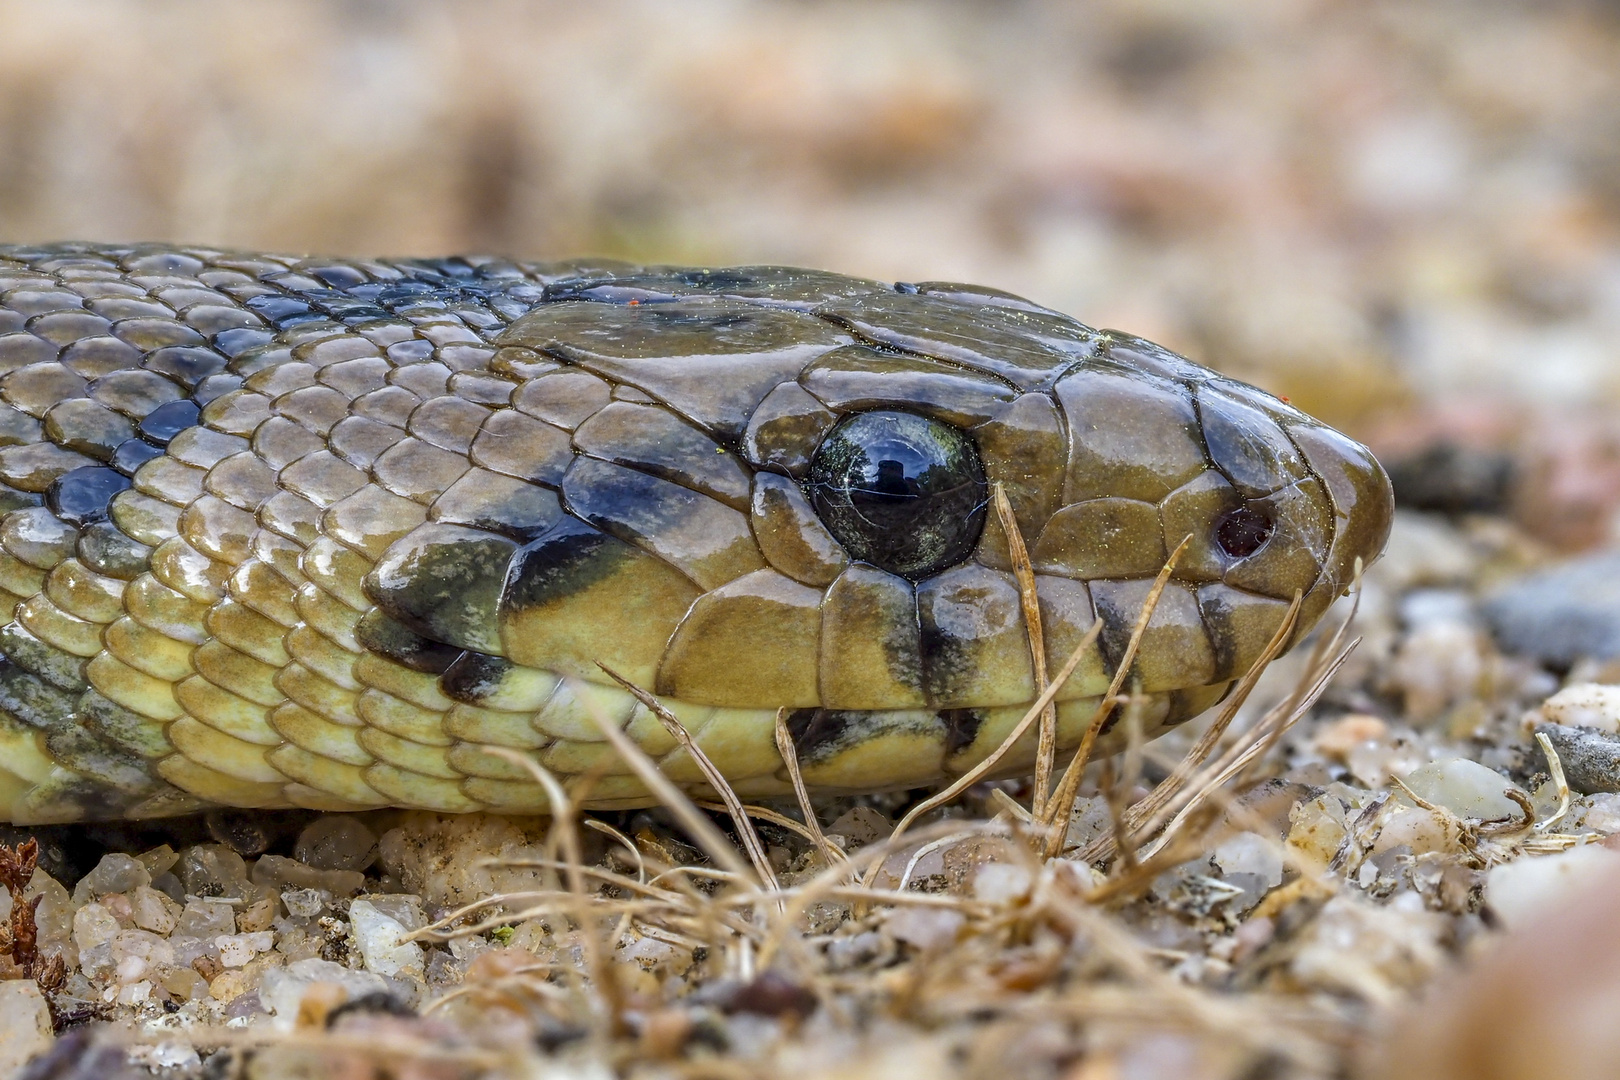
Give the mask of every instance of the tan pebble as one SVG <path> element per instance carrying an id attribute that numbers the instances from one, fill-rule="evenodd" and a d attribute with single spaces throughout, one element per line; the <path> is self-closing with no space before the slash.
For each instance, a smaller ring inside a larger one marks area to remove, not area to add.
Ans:
<path id="1" fill-rule="evenodd" d="M 210 995 L 216 1000 L 222 1002 L 232 1001 L 247 990 L 248 978 L 241 969 L 229 969 L 221 972 L 209 982 Z"/>
<path id="2" fill-rule="evenodd" d="M 269 929 L 275 920 L 277 913 L 277 905 L 274 897 L 266 896 L 238 912 L 236 916 L 237 929 L 239 933 L 253 933 Z"/>
<path id="3" fill-rule="evenodd" d="M 327 982 L 316 982 L 307 988 L 300 1000 L 295 1022 L 297 1028 L 324 1030 L 330 1012 L 348 1000 L 348 991 L 339 984 Z"/>
<path id="4" fill-rule="evenodd" d="M 1313 741 L 1314 749 L 1324 756 L 1340 762 L 1346 761 L 1351 750 L 1364 743 L 1383 739 L 1388 733 L 1388 725 L 1380 717 L 1362 713 L 1349 713 L 1319 728 Z"/>
<path id="5" fill-rule="evenodd" d="M 470 984 L 482 982 L 491 982 L 510 977 L 540 963 L 539 957 L 526 949 L 507 947 L 482 952 L 471 961 L 464 975 L 464 982 Z"/>
<path id="6" fill-rule="evenodd" d="M 162 977 L 162 987 L 173 997 L 182 1001 L 189 1000 L 197 996 L 198 988 L 205 985 L 205 981 L 193 968 L 179 968 Z"/>
<path id="7" fill-rule="evenodd" d="M 695 1024 L 687 1011 L 676 1009 L 658 1009 L 648 1013 L 643 1017 L 637 1045 L 642 1054 L 653 1059 L 671 1058 L 679 1054 L 689 1040 Z"/>

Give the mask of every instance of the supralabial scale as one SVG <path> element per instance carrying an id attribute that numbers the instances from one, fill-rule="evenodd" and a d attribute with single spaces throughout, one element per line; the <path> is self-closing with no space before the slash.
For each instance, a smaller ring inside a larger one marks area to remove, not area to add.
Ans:
<path id="1" fill-rule="evenodd" d="M 1205 711 L 1256 660 L 1300 592 L 1299 638 L 1382 547 L 1392 517 L 1388 480 L 1365 448 L 1276 399 L 1125 333 L 1099 331 L 1005 292 L 944 282 L 894 285 L 778 266 L 707 270 L 595 262 L 523 264 L 485 258 L 352 262 L 166 246 L 0 247 L 0 595 L 0 815 L 18 823 L 181 814 L 205 806 L 545 811 L 545 793 L 501 747 L 530 755 L 571 786 L 593 772 L 588 805 L 626 808 L 651 801 L 592 715 L 607 715 L 688 791 L 707 793 L 700 770 L 655 716 L 601 672 L 599 661 L 661 698 L 745 799 L 791 791 L 773 733 L 782 706 L 811 790 L 847 792 L 934 784 L 962 774 L 998 746 L 1036 696 L 1030 647 L 991 486 L 1002 484 L 1034 562 L 1050 673 L 1070 656 L 1096 617 L 1102 633 L 1058 698 L 1058 748 L 1077 745 L 1167 554 L 1190 535 L 1130 672 L 1149 734 Z M 1032 767 L 1033 732 L 998 767 L 1006 775 Z"/>

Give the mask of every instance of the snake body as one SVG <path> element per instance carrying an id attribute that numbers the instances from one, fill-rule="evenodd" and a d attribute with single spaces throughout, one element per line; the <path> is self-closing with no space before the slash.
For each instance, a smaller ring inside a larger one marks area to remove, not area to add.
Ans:
<path id="1" fill-rule="evenodd" d="M 609 716 L 680 786 L 707 794 L 699 767 L 647 708 L 602 674 L 598 661 L 660 697 L 744 798 L 791 791 L 773 734 L 781 707 L 811 789 L 847 792 L 927 784 L 962 774 L 998 746 L 1037 694 L 1007 539 L 984 493 L 1002 485 L 1034 562 L 1049 671 L 1067 659 L 1097 617 L 1102 632 L 1058 698 L 1058 747 L 1072 750 L 1120 660 L 1152 579 L 1184 536 L 1192 538 L 1145 632 L 1133 673 L 1149 733 L 1203 711 L 1255 660 L 1300 592 L 1299 636 L 1382 548 L 1392 509 L 1387 479 L 1366 449 L 1272 397 L 1127 334 L 1096 330 L 1005 292 L 947 283 L 894 285 L 778 266 L 701 270 L 595 262 L 527 264 L 488 259 L 368 261 L 299 258 L 182 247 L 73 244 L 0 249 L 0 603 L 0 814 L 17 823 L 173 815 L 206 806 L 545 811 L 545 791 L 503 749 L 533 756 L 595 807 L 644 806 L 650 797 L 594 719 Z M 1004 774 L 1031 767 L 1033 734 L 1000 764 Z"/>

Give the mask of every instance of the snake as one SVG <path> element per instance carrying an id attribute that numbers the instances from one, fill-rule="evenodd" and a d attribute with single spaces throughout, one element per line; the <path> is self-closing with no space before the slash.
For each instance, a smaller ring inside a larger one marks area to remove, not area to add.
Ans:
<path id="1" fill-rule="evenodd" d="M 925 787 L 959 778 L 1001 748 L 995 775 L 1029 774 L 1038 750 L 1035 730 L 1004 747 L 1053 671 L 1078 657 L 1055 697 L 1057 752 L 1073 753 L 1132 645 L 1128 692 L 1145 737 L 1211 709 L 1264 653 L 1297 602 L 1296 643 L 1383 547 L 1393 518 L 1390 482 L 1369 449 L 1275 397 L 1128 333 L 1098 329 L 1005 291 L 950 282 L 889 283 L 789 267 L 690 268 L 596 260 L 532 263 L 489 257 L 371 260 L 287 256 L 168 244 L 0 246 L 0 660 L 0 812 L 15 824 L 166 817 L 215 807 L 547 813 L 536 762 L 586 808 L 634 808 L 656 798 L 607 733 L 616 727 L 680 790 L 713 798 L 703 756 L 741 799 L 791 796 L 793 777 L 776 738 L 780 714 L 808 792 L 846 794 Z M 1038 673 L 1018 575 L 1032 570 L 1047 669 Z M 1154 581 L 1177 548 L 1182 552 L 1141 628 Z M 999 489 L 1018 537 L 993 509 Z"/>

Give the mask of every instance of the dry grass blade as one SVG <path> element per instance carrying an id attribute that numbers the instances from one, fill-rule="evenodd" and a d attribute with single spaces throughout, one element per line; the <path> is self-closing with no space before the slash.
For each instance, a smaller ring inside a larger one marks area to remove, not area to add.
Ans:
<path id="1" fill-rule="evenodd" d="M 844 852 L 826 836 L 822 829 L 803 779 L 797 756 L 797 750 L 786 722 L 788 710 L 780 707 L 776 712 L 774 737 L 780 755 L 788 772 L 807 829 L 828 866 L 848 862 Z"/>
<path id="2" fill-rule="evenodd" d="M 659 719 L 666 729 L 690 755 L 720 798 L 732 820 L 758 878 L 770 891 L 779 891 L 780 886 L 763 845 L 741 801 L 724 776 L 692 738 L 678 718 L 652 695 L 624 678 L 607 666 L 598 662 L 597 666 L 633 695 Z"/>
<path id="3" fill-rule="evenodd" d="M 1127 860 L 1122 856 L 1117 871 L 1094 890 L 1089 898 L 1093 903 L 1100 904 L 1136 897 L 1146 890 L 1161 873 L 1206 853 L 1203 833 L 1219 814 L 1219 808 L 1211 806 L 1201 812 L 1193 823 L 1195 827 L 1183 831 L 1171 842 L 1144 853 L 1141 858 Z"/>
<path id="4" fill-rule="evenodd" d="M 1234 745 L 1156 815 L 1156 820 L 1175 807 L 1175 813 L 1145 857 L 1161 849 L 1210 793 L 1228 783 L 1266 753 L 1287 730 L 1311 708 L 1360 640 L 1356 638 L 1321 669 L 1304 694 L 1293 696 L 1270 711 L 1251 732 L 1251 740 Z M 1157 820 L 1150 822 L 1139 831 L 1141 836 L 1150 836 Z"/>
<path id="5" fill-rule="evenodd" d="M 579 839 L 576 810 L 564 787 L 549 770 L 530 757 L 510 748 L 490 747 L 490 752 L 526 770 L 546 792 L 551 811 L 552 824 L 546 848 L 553 851 L 560 842 L 574 916 L 581 926 L 587 968 L 608 1020 L 614 1030 L 620 1029 L 623 1022 L 622 998 L 615 971 L 603 943 L 588 919 L 583 854 Z"/>
<path id="6" fill-rule="evenodd" d="M 1297 591 L 1295 598 L 1279 627 L 1222 707 L 1216 718 L 1172 771 L 1146 798 L 1126 810 L 1123 823 L 1126 833 L 1137 833 L 1142 822 L 1162 808 L 1180 791 L 1208 757 L 1248 699 L 1267 667 L 1282 651 L 1296 624 L 1301 598 Z M 1087 862 L 1113 857 L 1116 849 L 1115 835 L 1098 838 L 1080 857 Z"/>
<path id="7" fill-rule="evenodd" d="M 757 819 L 791 832 L 813 843 L 815 842 L 812 831 L 799 822 L 769 808 L 753 804 L 741 804 L 743 811 L 752 819 Z M 723 803 L 703 800 L 698 800 L 696 805 L 705 810 L 729 813 L 729 807 Z"/>
<path id="8" fill-rule="evenodd" d="M 989 773 L 1022 737 L 1066 683 L 1085 655 L 1095 643 L 1102 629 L 1101 619 L 1095 620 L 1055 678 L 997 748 L 977 765 L 946 788 L 913 807 L 896 826 L 890 839 L 894 840 L 901 836 L 919 816 L 954 799 Z"/>
<path id="9" fill-rule="evenodd" d="M 1287 705 L 1292 717 L 1272 735 L 1270 742 L 1264 749 L 1268 751 L 1285 730 L 1309 708 L 1309 704 L 1300 704 L 1307 696 L 1312 704 L 1326 687 L 1328 681 L 1359 643 L 1359 638 L 1346 645 L 1345 640 L 1359 610 L 1361 596 L 1360 583 L 1363 568 L 1359 557 L 1356 562 L 1349 595 L 1351 599 L 1349 611 L 1331 635 L 1320 638 L 1313 647 L 1306 668 L 1306 674 L 1296 685 Z"/>
<path id="10" fill-rule="evenodd" d="M 1029 644 L 1037 698 L 1046 690 L 1048 679 L 1044 633 L 1034 572 L 1022 533 L 1002 484 L 998 481 L 993 487 L 993 501 L 1006 542 L 1014 575 L 1019 587 L 1021 607 Z M 1043 818 L 1055 762 L 1056 746 L 1057 710 L 1055 703 L 1049 703 L 1041 712 L 1031 810 L 1032 817 Z"/>
<path id="11" fill-rule="evenodd" d="M 848 862 L 827 867 L 812 878 L 785 892 L 789 899 L 787 909 L 777 914 L 759 952 L 760 967 L 767 967 L 774 956 L 788 941 L 801 915 L 817 902 L 832 899 L 850 899 L 861 905 L 868 903 L 910 902 L 918 896 L 939 899 L 934 894 L 896 893 L 892 890 L 871 888 L 876 872 L 901 846 L 895 833 L 886 839 L 861 848 L 847 856 Z M 965 823 L 961 821 L 934 822 L 910 836 L 912 840 L 924 843 L 950 833 L 1006 835 L 1005 826 L 995 821 Z M 857 885 L 848 884 L 852 872 L 862 874 L 863 881 Z"/>
<path id="12" fill-rule="evenodd" d="M 1055 857 L 1061 851 L 1065 830 L 1057 827 L 1061 819 L 1070 813 L 1083 772 L 1102 727 L 1118 700 L 1121 687 L 1133 664 L 1148 625 L 1177 562 L 1192 541 L 1190 533 L 1170 555 L 1154 580 L 1107 692 L 1099 703 L 1078 748 L 1066 769 L 1055 796 L 1049 804 L 1044 822 L 1052 830 L 1048 835 L 1045 852 L 1048 858 Z"/>
<path id="13" fill-rule="evenodd" d="M 620 728 L 596 706 L 589 695 L 581 694 L 580 699 L 586 706 L 593 720 L 619 755 L 660 803 L 670 810 L 695 842 L 720 866 L 742 881 L 757 885 L 759 881 L 750 865 L 718 829 L 696 806 Z"/>
<path id="14" fill-rule="evenodd" d="M 1023 826 L 1027 827 L 1033 824 L 1033 818 L 1029 810 L 1019 803 L 1005 791 L 999 788 L 993 788 L 990 793 L 991 801 L 1011 816 Z"/>
<path id="15" fill-rule="evenodd" d="M 1123 776 L 1116 777 L 1113 758 L 1105 759 L 1101 787 L 1110 818 L 1112 836 L 1125 836 L 1126 793 L 1135 783 L 1140 773 L 1142 743 L 1140 695 L 1133 694 L 1125 712 L 1124 721 L 1127 743 Z M 1134 851 L 1126 844 L 1120 852 L 1124 871 L 1129 872 L 1135 865 Z"/>
<path id="16" fill-rule="evenodd" d="M 666 729 L 689 754 L 704 774 L 711 788 L 716 791 L 731 818 L 759 880 L 771 891 L 780 891 L 780 886 L 761 840 L 740 799 L 722 773 L 695 742 L 681 721 L 651 694 L 627 680 L 610 668 L 598 662 L 597 666 L 633 695 L 659 719 Z"/>
<path id="17" fill-rule="evenodd" d="M 1571 802 L 1571 791 L 1559 756 L 1549 737 L 1544 732 L 1537 732 L 1534 737 L 1542 750 L 1549 767 L 1549 772 L 1559 798 L 1555 812 L 1546 819 L 1534 825 L 1537 831 L 1547 831 L 1568 813 Z"/>
<path id="18" fill-rule="evenodd" d="M 583 822 L 587 827 L 611 837 L 623 847 L 634 861 L 637 868 L 638 881 L 646 881 L 646 862 L 641 850 L 624 834 L 606 823 L 594 818 L 586 818 Z"/>
<path id="19" fill-rule="evenodd" d="M 1250 742 L 1236 743 L 1211 770 L 1206 771 L 1205 778 L 1218 773 L 1233 756 L 1243 754 L 1247 763 L 1258 760 L 1282 732 L 1309 709 L 1356 644 L 1340 649 L 1359 609 L 1361 564 L 1358 559 L 1349 591 L 1352 600 L 1350 609 L 1331 635 L 1321 637 L 1313 648 L 1305 672 L 1289 696 L 1266 713 L 1253 729 Z M 1133 837 L 1146 838 L 1159 829 L 1170 815 L 1185 804 L 1185 791 L 1179 786 L 1159 798 L 1156 791 L 1132 811 Z M 1258 663 L 1252 666 L 1218 723 L 1222 732 L 1246 699 L 1271 659 L 1280 653 L 1298 618 L 1294 610 L 1274 635 Z M 1087 863 L 1112 857 L 1116 849 L 1115 837 L 1105 835 L 1084 849 L 1079 858 Z M 1202 781 L 1196 786 L 1206 794 L 1212 789 Z M 1283 716 L 1290 719 L 1272 729 L 1274 722 Z M 1215 744 L 1215 738 L 1207 738 L 1209 748 Z M 1297 593 L 1292 610 L 1301 602 Z"/>

